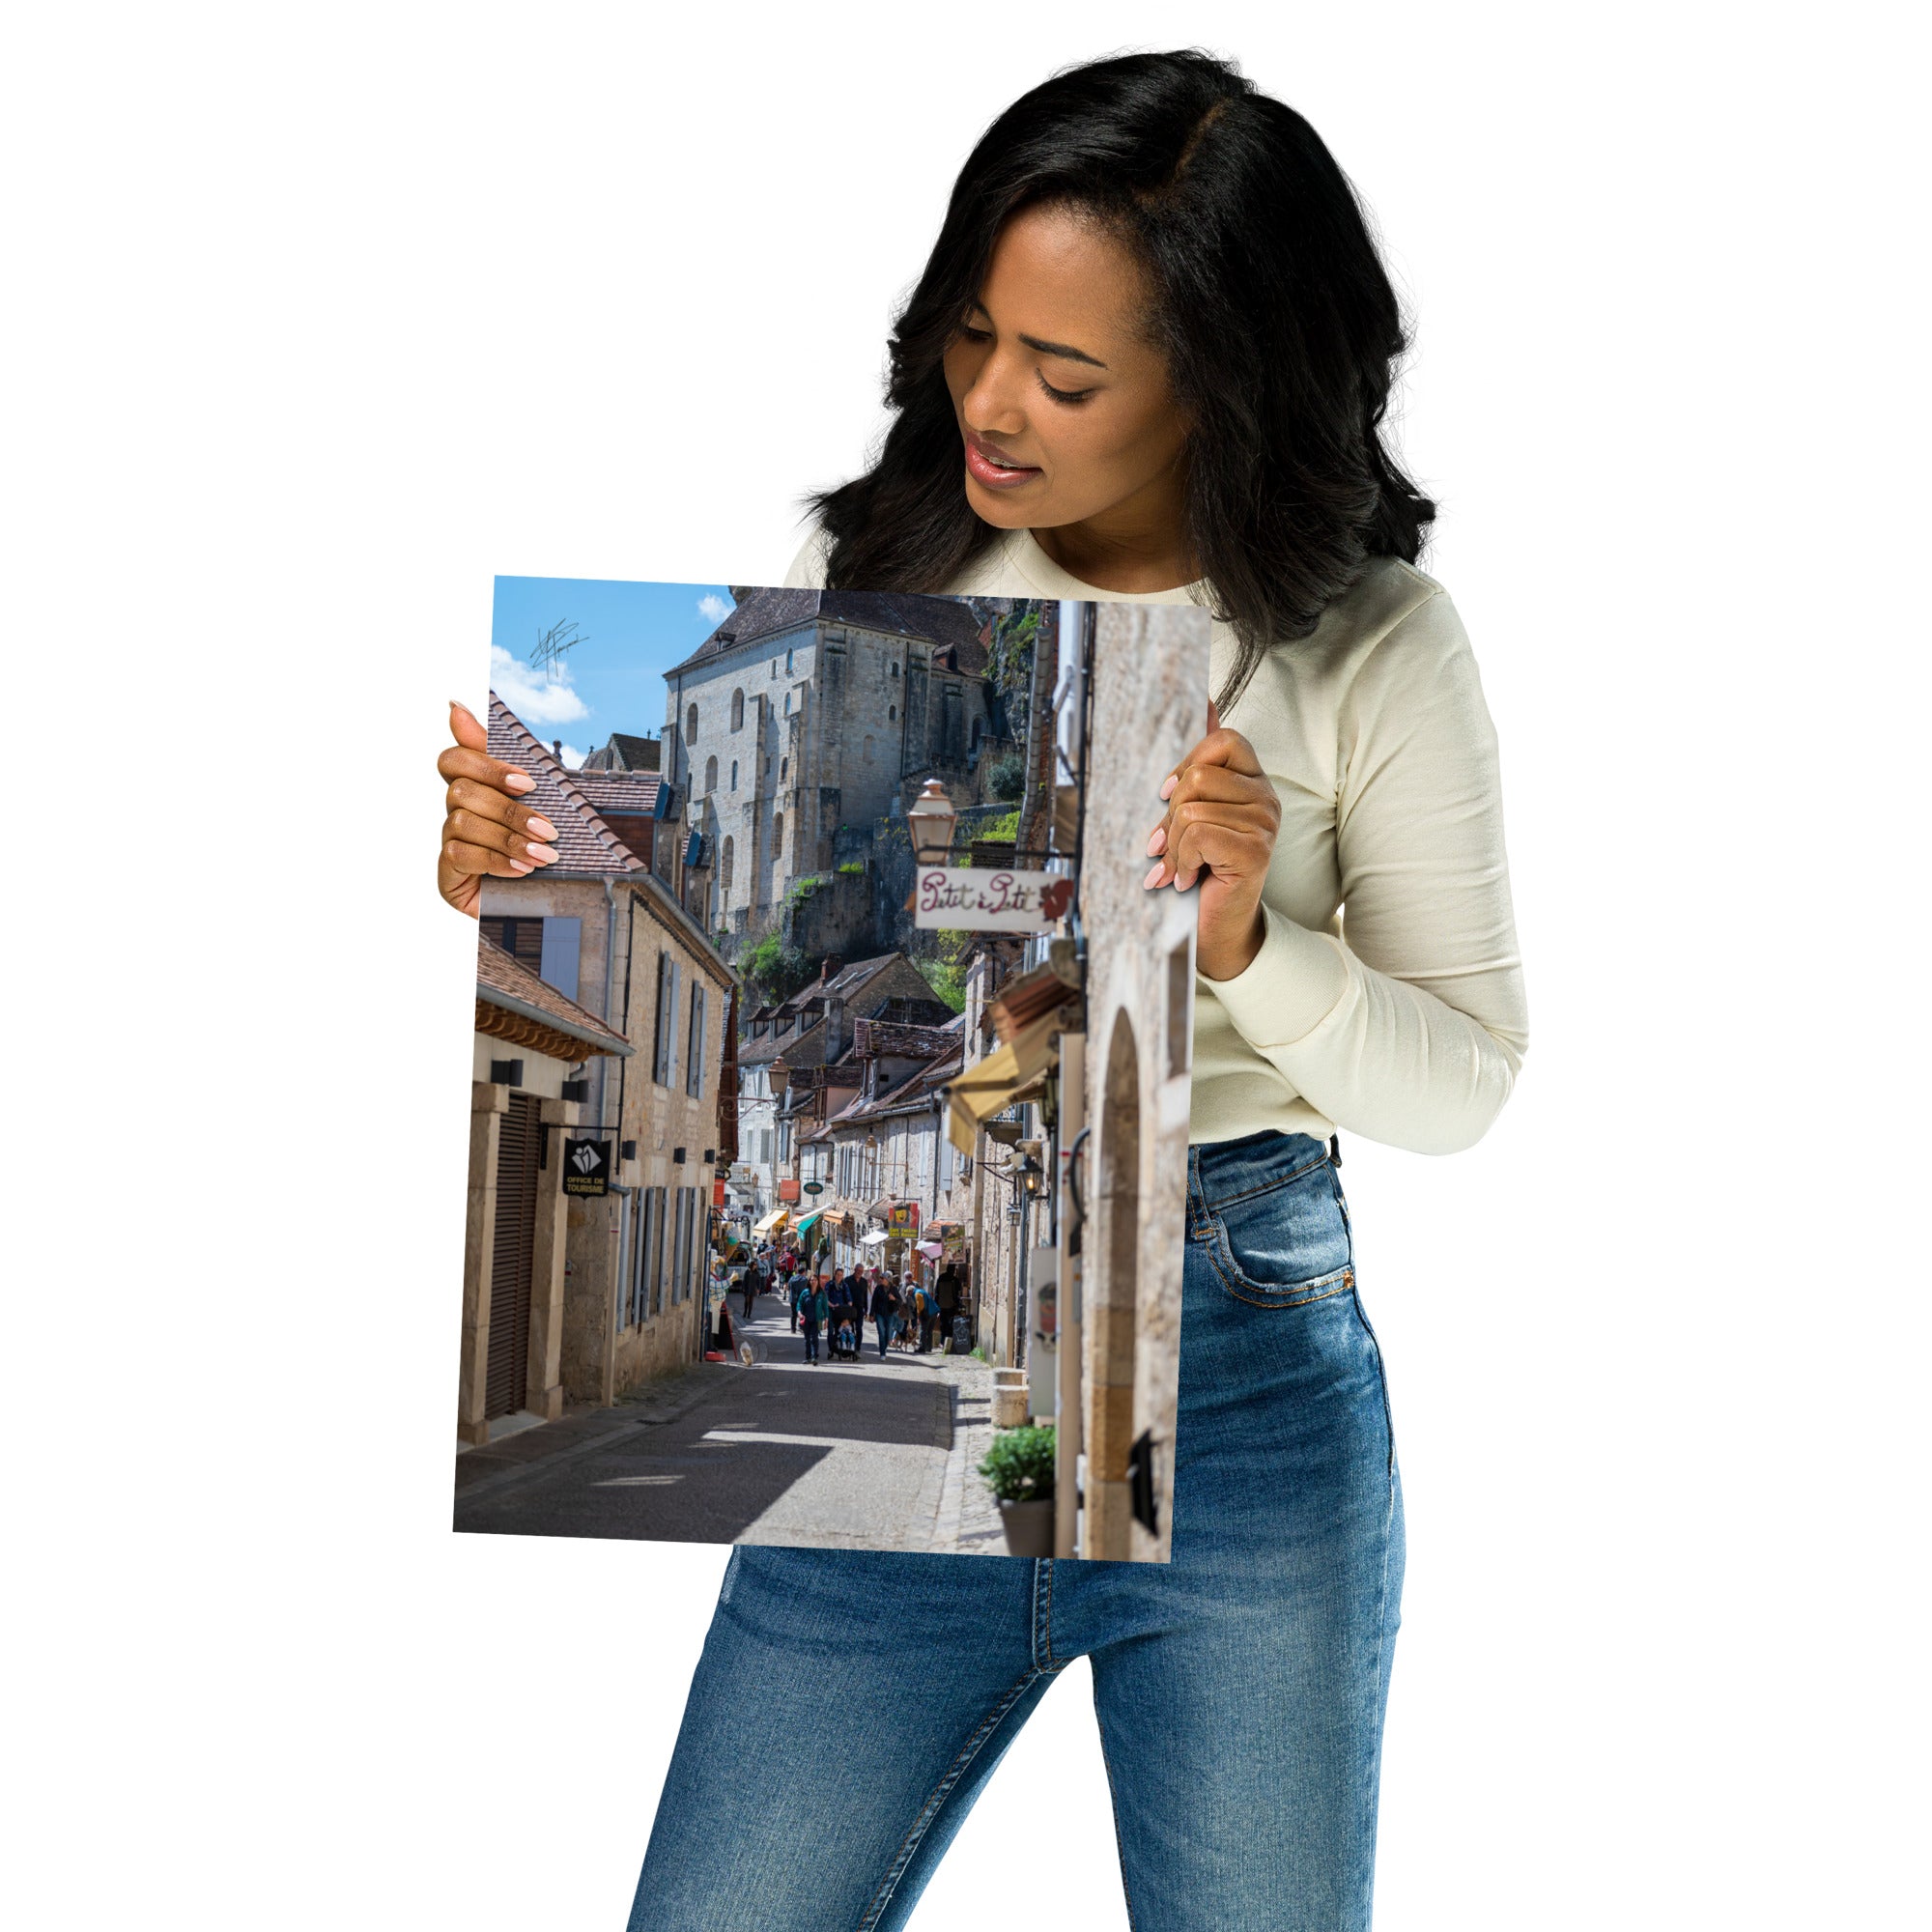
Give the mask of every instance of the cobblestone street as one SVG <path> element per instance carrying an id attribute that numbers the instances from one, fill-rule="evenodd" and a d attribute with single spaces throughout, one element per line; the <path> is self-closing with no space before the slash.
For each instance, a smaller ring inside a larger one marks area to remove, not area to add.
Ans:
<path id="1" fill-rule="evenodd" d="M 586 1408 L 456 1457 L 454 1527 L 460 1531 L 877 1548 L 1005 1555 L 997 1504 L 976 1470 L 991 1440 L 991 1369 L 975 1358 L 892 1351 L 882 1360 L 869 1341 L 857 1361 L 808 1363 L 783 1301 L 768 1294 L 736 1332 L 753 1346 L 753 1364 L 703 1364 L 644 1386 L 612 1408 Z"/>

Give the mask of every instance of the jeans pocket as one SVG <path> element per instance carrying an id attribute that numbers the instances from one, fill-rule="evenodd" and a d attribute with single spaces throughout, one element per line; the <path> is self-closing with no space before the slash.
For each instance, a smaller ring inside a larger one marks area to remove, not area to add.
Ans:
<path id="1" fill-rule="evenodd" d="M 1207 1214 L 1208 1250 L 1224 1287 L 1234 1297 L 1253 1305 L 1274 1308 L 1294 1307 L 1353 1289 L 1352 1237 L 1331 1163 L 1325 1157 L 1286 1179 L 1210 1207 Z"/>

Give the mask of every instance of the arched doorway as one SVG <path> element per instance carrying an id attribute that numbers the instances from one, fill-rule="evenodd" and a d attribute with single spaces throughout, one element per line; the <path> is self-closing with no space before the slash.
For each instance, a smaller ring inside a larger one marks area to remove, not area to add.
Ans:
<path id="1" fill-rule="evenodd" d="M 1133 1438 L 1140 1245 L 1142 1136 L 1140 1057 L 1130 1015 L 1123 1009 L 1116 1014 L 1109 1041 L 1100 1118 L 1098 1159 L 1098 1268 L 1090 1274 L 1087 1313 L 1088 1406 L 1085 1435 L 1088 1471 L 1083 1556 L 1127 1561 L 1132 1555 L 1132 1513 L 1126 1470 Z"/>

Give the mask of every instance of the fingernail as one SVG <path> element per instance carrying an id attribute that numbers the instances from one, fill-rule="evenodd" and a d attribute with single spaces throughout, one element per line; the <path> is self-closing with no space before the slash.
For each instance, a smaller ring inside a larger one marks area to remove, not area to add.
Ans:
<path id="1" fill-rule="evenodd" d="M 532 837 L 553 842 L 557 837 L 556 829 L 545 818 L 540 815 L 532 814 L 527 822 L 527 830 Z"/>
<path id="2" fill-rule="evenodd" d="M 512 859 L 509 863 L 513 872 L 520 875 L 527 874 L 535 868 L 531 866 Z"/>
<path id="3" fill-rule="evenodd" d="M 526 774 L 520 772 L 512 772 L 505 775 L 503 781 L 505 788 L 515 794 L 520 795 L 535 788 L 535 781 Z"/>
<path id="4" fill-rule="evenodd" d="M 552 863 L 558 857 L 557 850 L 549 845 L 540 843 L 528 843 L 526 847 L 526 853 L 531 860 L 541 863 Z"/>
<path id="5" fill-rule="evenodd" d="M 1154 865 L 1144 881 L 1144 888 L 1151 888 L 1160 883 L 1166 870 L 1164 863 Z"/>
<path id="6" fill-rule="evenodd" d="M 1178 783 L 1178 775 L 1170 775 L 1160 788 L 1159 797 L 1164 801 L 1168 799 L 1176 788 Z"/>
<path id="7" fill-rule="evenodd" d="M 1149 840 L 1147 848 L 1148 855 L 1151 857 L 1162 853 L 1166 843 L 1166 832 L 1164 827 L 1158 827 Z"/>

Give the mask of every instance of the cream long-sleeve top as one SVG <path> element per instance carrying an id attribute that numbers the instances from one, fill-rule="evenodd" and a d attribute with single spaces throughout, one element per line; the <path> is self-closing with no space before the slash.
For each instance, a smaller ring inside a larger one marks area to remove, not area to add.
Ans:
<path id="1" fill-rule="evenodd" d="M 1310 638 L 1271 649 L 1222 722 L 1247 737 L 1281 799 L 1281 826 L 1263 895 L 1264 943 L 1247 969 L 1226 981 L 1197 976 L 1190 1140 L 1215 1143 L 1268 1129 L 1327 1137 L 1336 1127 L 1418 1152 L 1455 1152 L 1477 1142 L 1507 1099 L 1527 1046 L 1527 1011 L 1506 865 L 1497 746 L 1471 646 L 1449 596 L 1437 582 L 1399 559 L 1375 558 L 1354 586 L 1329 604 Z M 1085 584 L 1056 565 L 1029 531 L 1010 531 L 943 592 L 1126 603 L 1196 602 L 1201 585 L 1129 596 Z M 787 587 L 824 587 L 826 540 L 814 530 L 785 577 Z M 1213 624 L 1211 675 L 1217 691 L 1235 661 L 1232 630 Z M 1122 864 L 1145 865 L 1140 850 L 1121 854 Z M 1149 833 L 1159 820 L 1159 801 L 1150 801 Z"/>

